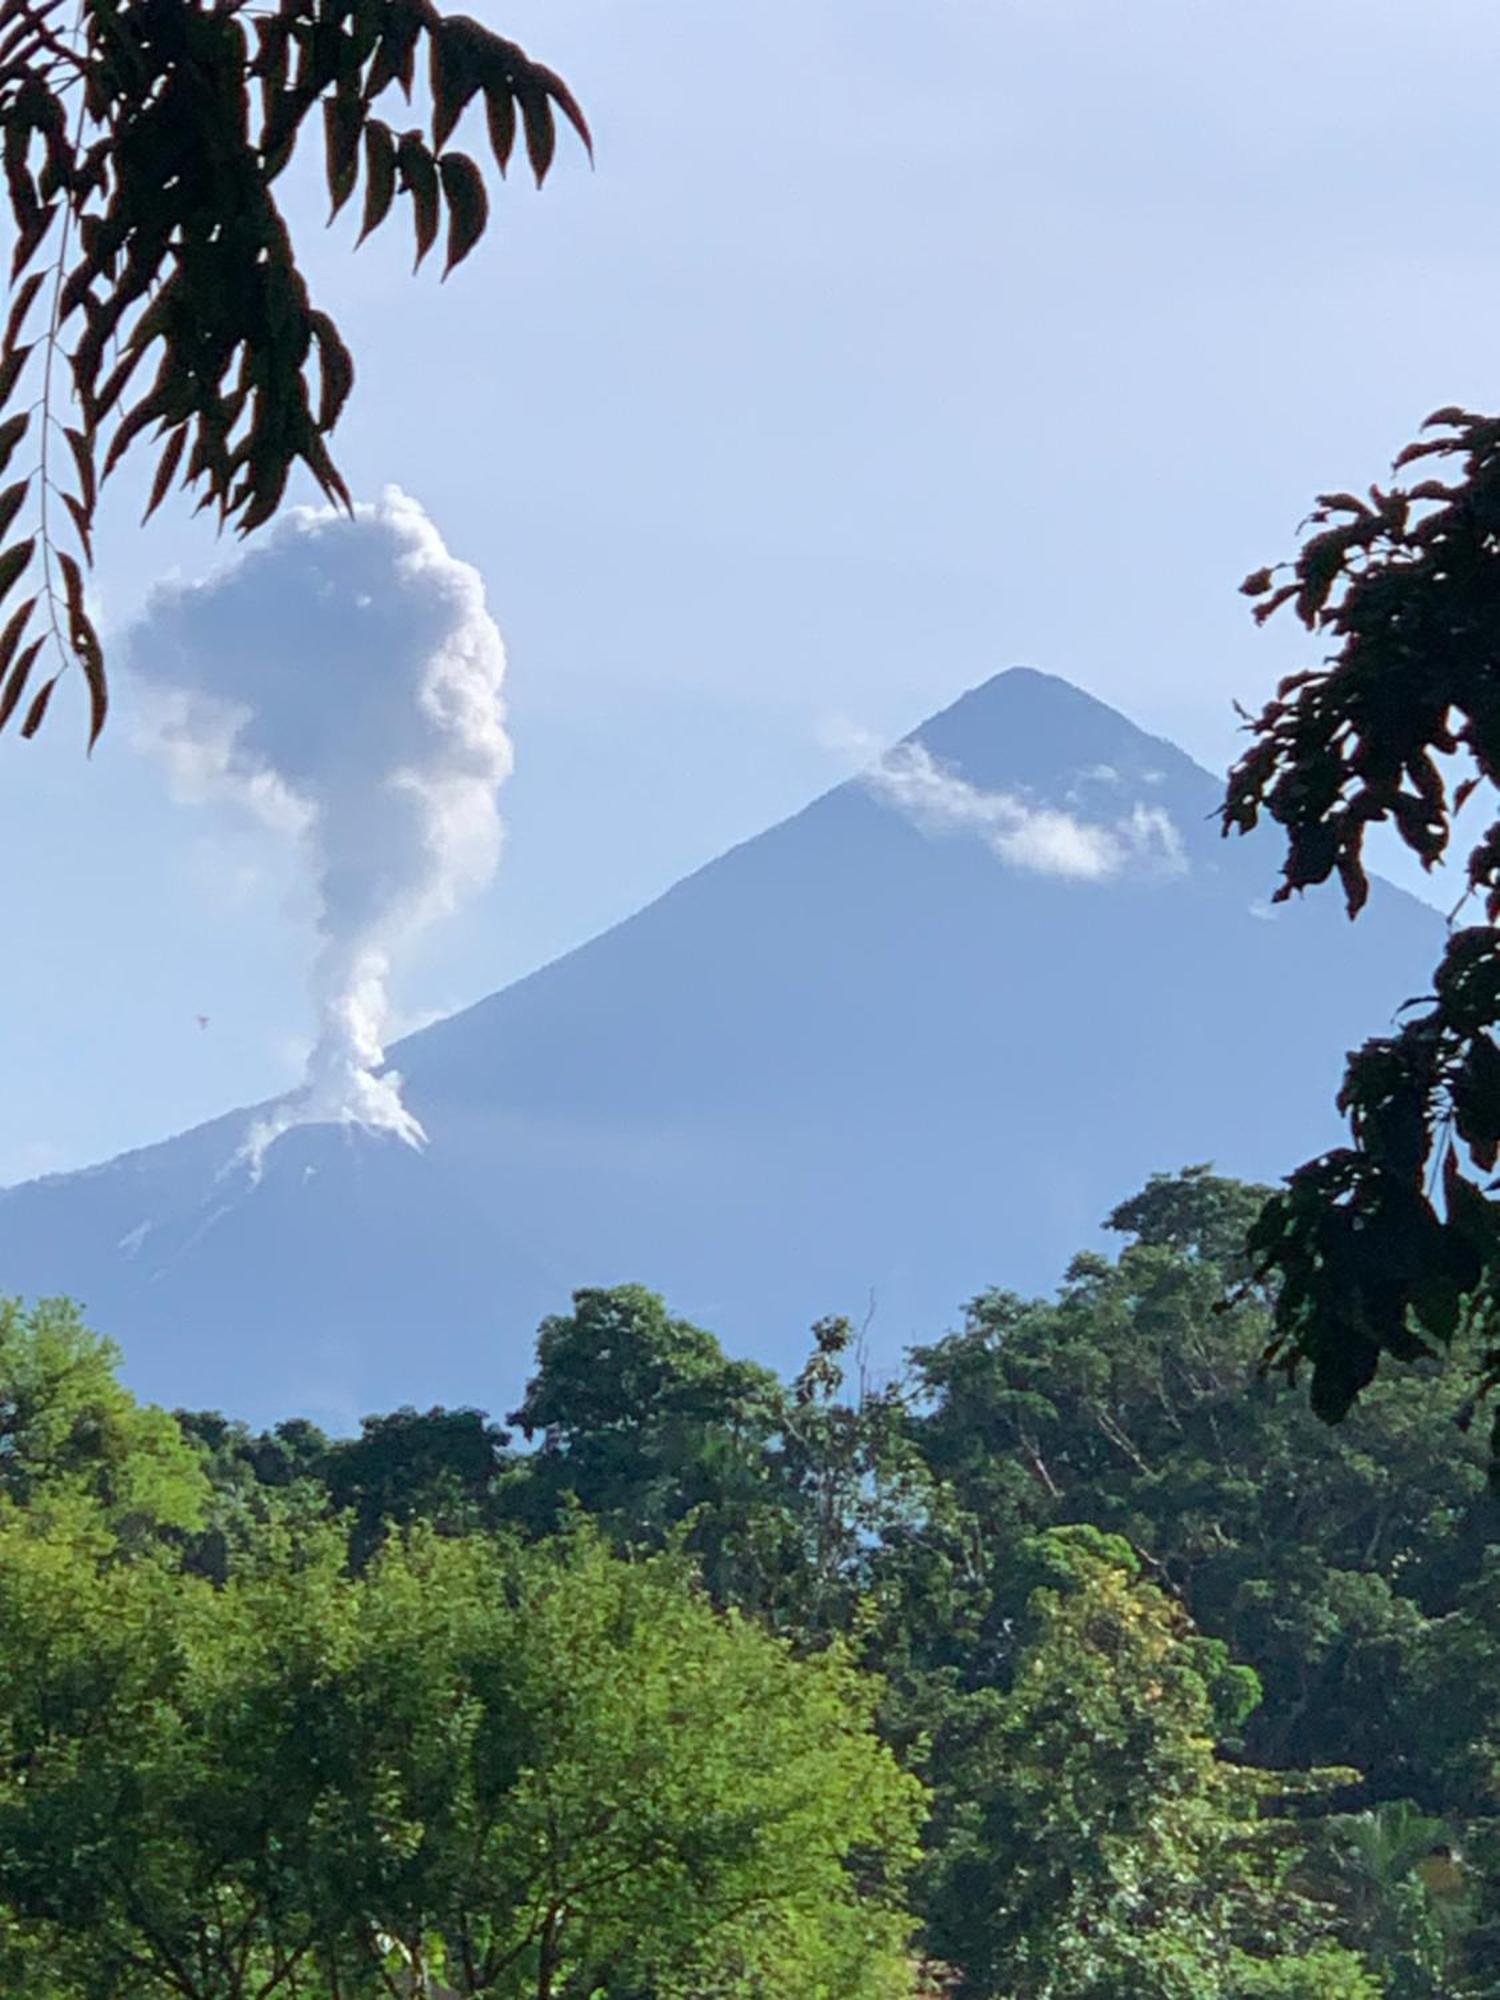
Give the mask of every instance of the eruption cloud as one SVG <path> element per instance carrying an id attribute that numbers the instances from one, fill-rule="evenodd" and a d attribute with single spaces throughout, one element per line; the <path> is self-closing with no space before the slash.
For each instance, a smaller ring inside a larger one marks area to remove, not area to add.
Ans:
<path id="1" fill-rule="evenodd" d="M 242 1152 L 256 1174 L 274 1140 L 297 1125 L 341 1123 L 422 1145 L 423 1127 L 402 1101 L 401 1079 L 384 1065 L 392 963 L 405 945 L 491 878 L 502 837 L 497 795 L 513 764 L 502 699 L 505 655 L 477 570 L 453 557 L 418 503 L 393 487 L 353 515 L 297 509 L 257 548 L 199 583 L 160 587 L 127 637 L 127 665 L 143 696 L 140 745 L 165 761 L 176 796 L 190 802 L 227 804 L 296 842 L 316 896 L 317 949 L 309 972 L 318 1029 L 301 1084 L 253 1126 Z"/>

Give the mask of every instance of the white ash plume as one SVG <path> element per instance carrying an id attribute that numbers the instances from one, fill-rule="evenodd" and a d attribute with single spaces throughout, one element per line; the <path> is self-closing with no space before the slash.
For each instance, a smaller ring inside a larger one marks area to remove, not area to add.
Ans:
<path id="1" fill-rule="evenodd" d="M 316 900 L 317 950 L 308 972 L 319 1024 L 302 1083 L 251 1130 L 244 1152 L 255 1172 L 275 1139 L 297 1125 L 339 1122 L 422 1144 L 422 1126 L 402 1101 L 400 1078 L 384 1065 L 392 966 L 403 946 L 490 879 L 502 839 L 497 795 L 513 764 L 501 698 L 506 656 L 476 569 L 454 558 L 417 502 L 389 488 L 378 503 L 348 515 L 299 509 L 253 550 L 200 583 L 161 587 L 128 637 L 128 666 L 145 694 L 141 743 L 164 760 L 179 798 L 230 805 L 298 844 Z"/>

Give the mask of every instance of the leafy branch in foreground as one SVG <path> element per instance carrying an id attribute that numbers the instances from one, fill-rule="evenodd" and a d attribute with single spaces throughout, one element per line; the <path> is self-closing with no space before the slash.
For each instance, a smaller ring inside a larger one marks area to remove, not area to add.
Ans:
<path id="1" fill-rule="evenodd" d="M 490 150 L 503 176 L 519 135 L 539 186 L 554 160 L 558 111 L 592 152 L 587 121 L 562 79 L 468 16 L 443 16 L 429 0 L 279 0 L 273 9 L 232 0 L 82 0 L 72 28 L 58 25 L 63 0 L 0 0 L 0 150 L 15 237 L 0 360 L 0 730 L 19 712 L 23 737 L 39 729 L 60 674 L 75 662 L 89 686 L 91 746 L 107 716 L 105 664 L 83 591 L 101 484 L 136 445 L 156 448 L 148 517 L 177 481 L 243 536 L 273 516 L 299 460 L 333 503 L 349 506 L 348 491 L 327 446 L 354 380 L 354 362 L 332 319 L 313 305 L 273 189 L 318 111 L 333 219 L 364 184 L 360 242 L 408 202 L 419 267 L 446 220 L 444 276 L 473 250 L 489 220 L 485 175 L 472 156 L 449 145 L 466 110 L 482 107 Z M 410 105 L 420 56 L 425 55 L 431 108 L 424 128 L 375 115 L 393 92 Z"/>
<path id="2" fill-rule="evenodd" d="M 1288 846 L 1277 900 L 1339 876 L 1351 918 L 1367 901 L 1366 833 L 1386 823 L 1429 871 L 1446 857 L 1456 816 L 1477 793 L 1489 819 L 1468 857 L 1466 887 L 1428 996 L 1407 1006 L 1400 1026 L 1350 1055 L 1338 1106 L 1349 1120 L 1351 1143 L 1302 1165 L 1264 1207 L 1249 1238 L 1257 1276 L 1278 1283 L 1271 1359 L 1289 1370 L 1310 1362 L 1313 1407 L 1335 1422 L 1373 1377 L 1383 1354 L 1408 1362 L 1438 1355 L 1464 1326 L 1479 1335 L 1481 1393 L 1500 1383 L 1500 1339 L 1490 1334 L 1500 1275 L 1500 1047 L 1500 627 L 1500 420 L 1444 408 L 1396 459 L 1395 474 L 1420 461 L 1454 462 L 1451 477 L 1321 497 L 1288 580 L 1268 568 L 1245 579 L 1260 622 L 1288 602 L 1309 632 L 1334 642 L 1324 665 L 1290 676 L 1251 728 L 1255 740 L 1230 776 L 1223 827 L 1248 832 L 1264 813 L 1284 831 Z M 1476 900 L 1485 920 L 1459 926 L 1459 912 Z M 1500 1463 L 1500 1416 L 1491 1443 Z"/>

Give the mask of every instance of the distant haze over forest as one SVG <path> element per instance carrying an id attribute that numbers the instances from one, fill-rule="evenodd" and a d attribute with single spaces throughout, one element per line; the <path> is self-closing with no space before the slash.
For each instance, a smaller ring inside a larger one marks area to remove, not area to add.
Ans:
<path id="1" fill-rule="evenodd" d="M 404 1041 L 390 1055 L 426 1147 L 348 1126 L 291 1129 L 254 1169 L 241 1152 L 256 1114 L 244 1109 L 159 1146 L 0 1194 L 0 1259 L 10 1291 L 71 1294 L 126 1348 L 128 1377 L 145 1395 L 262 1418 L 297 1408 L 336 1425 L 392 1403 L 477 1402 L 498 1409 L 521 1388 L 536 1322 L 580 1286 L 644 1281 L 741 1351 L 785 1368 L 803 1351 L 809 1321 L 830 1311 L 865 1320 L 876 1365 L 954 1322 L 965 1300 L 988 1284 L 1045 1290 L 1110 1208 L 1156 1172 L 1207 1159 L 1241 1178 L 1273 1177 L 1338 1136 L 1331 1104 L 1344 1053 L 1423 986 L 1439 927 L 1433 911 L 1389 887 L 1353 928 L 1330 897 L 1271 909 L 1275 841 L 1220 839 L 1217 780 L 1176 749 L 1059 679 L 1019 668 L 989 680 L 808 808 L 701 869 L 640 913 L 512 987 Z"/>

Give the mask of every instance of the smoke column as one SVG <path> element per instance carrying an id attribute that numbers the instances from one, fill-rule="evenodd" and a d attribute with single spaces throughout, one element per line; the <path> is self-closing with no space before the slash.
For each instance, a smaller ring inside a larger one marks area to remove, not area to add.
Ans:
<path id="1" fill-rule="evenodd" d="M 243 1152 L 257 1173 L 269 1145 L 295 1125 L 349 1123 L 419 1146 L 426 1135 L 402 1101 L 400 1078 L 384 1066 L 391 966 L 402 947 L 490 879 L 501 848 L 498 793 L 513 764 L 501 695 L 506 656 L 477 571 L 452 557 L 419 504 L 392 488 L 379 501 L 348 516 L 305 509 L 292 514 L 258 547 L 200 583 L 158 588 L 127 640 L 127 664 L 143 695 L 140 744 L 166 761 L 176 795 L 191 802 L 229 804 L 297 842 L 315 893 L 318 947 L 309 973 L 319 1026 L 302 1083 L 251 1130 Z"/>

